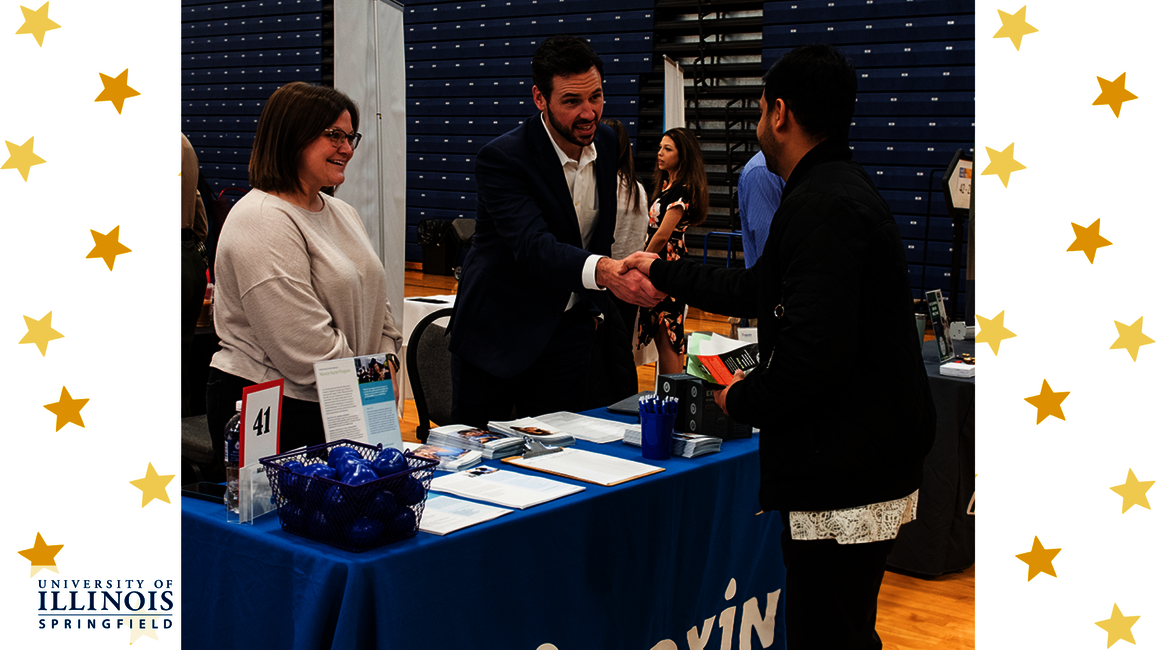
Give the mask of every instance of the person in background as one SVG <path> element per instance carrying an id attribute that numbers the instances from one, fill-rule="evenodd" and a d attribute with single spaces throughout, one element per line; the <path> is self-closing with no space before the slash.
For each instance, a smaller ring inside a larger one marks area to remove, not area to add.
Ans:
<path id="1" fill-rule="evenodd" d="M 206 271 L 208 262 L 204 245 L 208 230 L 205 208 L 198 190 L 199 166 L 195 151 L 185 135 L 181 133 L 181 319 L 180 323 L 181 339 L 181 417 L 188 417 L 201 412 L 202 405 L 195 404 L 194 399 L 200 399 L 200 391 L 192 385 L 194 362 L 192 351 L 192 343 L 197 321 L 202 310 L 207 283 Z"/>
<path id="2" fill-rule="evenodd" d="M 675 261 L 687 255 L 685 236 L 686 228 L 704 223 L 709 209 L 709 193 L 701 151 L 695 136 L 686 128 L 675 128 L 664 133 L 657 153 L 645 251 L 668 261 Z M 659 355 L 659 374 L 682 373 L 683 363 L 682 356 L 686 351 L 686 340 L 683 323 L 686 303 L 673 296 L 668 296 L 655 307 L 640 309 L 638 347 L 644 347 L 654 339 Z"/>
<path id="3" fill-rule="evenodd" d="M 760 151 L 750 159 L 741 172 L 737 185 L 738 205 L 741 227 L 745 267 L 753 268 L 763 250 L 775 212 L 778 208 L 784 184 L 783 179 L 768 169 L 764 154 Z"/>
<path id="4" fill-rule="evenodd" d="M 313 366 L 316 361 L 398 352 L 402 341 L 386 297 L 386 273 L 369 240 L 360 217 L 351 206 L 321 191 L 341 184 L 360 139 L 358 108 L 348 96 L 334 89 L 295 81 L 280 88 L 267 100 L 259 120 L 249 166 L 250 191 L 233 207 L 222 229 L 216 258 L 215 323 L 222 349 L 214 355 L 206 393 L 209 429 L 218 457 L 223 453 L 223 429 L 246 385 L 284 378 L 280 436 L 282 451 L 325 442 Z"/>
<path id="5" fill-rule="evenodd" d="M 715 394 L 716 404 L 737 421 L 761 428 L 759 504 L 767 511 L 777 510 L 784 525 L 781 548 L 786 569 L 785 602 L 787 645 L 792 649 L 878 650 L 883 646 L 875 630 L 878 595 L 887 560 L 902 525 L 915 518 L 924 460 L 934 440 L 936 417 L 913 316 L 904 246 L 891 211 L 861 166 L 853 161 L 847 138 L 857 95 L 857 76 L 850 60 L 830 45 L 808 45 L 785 53 L 766 73 L 757 136 L 769 167 L 786 181 L 763 255 L 752 269 L 728 269 L 634 257 L 625 261 L 649 275 L 657 289 L 678 295 L 692 305 L 714 313 L 759 318 L 760 365 Z M 865 357 L 871 360 L 848 372 L 846 360 Z"/>

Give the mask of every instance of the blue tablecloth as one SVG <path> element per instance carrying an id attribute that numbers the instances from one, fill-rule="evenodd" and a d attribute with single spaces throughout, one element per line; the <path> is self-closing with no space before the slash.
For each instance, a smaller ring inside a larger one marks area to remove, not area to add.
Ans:
<path id="1" fill-rule="evenodd" d="M 701 458 L 646 461 L 666 468 L 664 472 L 610 488 L 582 483 L 586 491 L 442 537 L 426 534 L 361 554 L 348 553 L 280 531 L 275 513 L 259 519 L 254 526 L 225 524 L 222 506 L 182 497 L 183 643 L 185 648 L 336 648 L 488 648 L 536 650 L 547 643 L 561 650 L 605 649 L 672 650 L 688 648 L 688 638 L 707 640 L 704 648 L 784 648 L 782 587 L 785 579 L 779 551 L 780 518 L 774 513 L 759 514 L 757 438 L 724 443 L 721 453 Z M 580 448 L 642 461 L 639 449 L 619 443 L 596 445 L 579 442 Z M 507 471 L 528 471 L 492 460 L 487 463 Z M 589 414 L 625 420 L 600 409 Z"/>

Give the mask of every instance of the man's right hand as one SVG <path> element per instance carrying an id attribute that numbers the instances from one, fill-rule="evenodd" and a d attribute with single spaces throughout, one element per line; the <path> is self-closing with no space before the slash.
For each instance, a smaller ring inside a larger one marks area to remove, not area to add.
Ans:
<path id="1" fill-rule="evenodd" d="M 665 294 L 655 289 L 647 277 L 624 261 L 618 261 L 603 257 L 599 259 L 595 271 L 597 284 L 610 290 L 620 299 L 633 304 L 645 307 L 652 307 L 665 298 Z M 641 256 L 648 256 L 652 259 L 658 256 L 645 253 L 636 253 L 630 257 Z"/>

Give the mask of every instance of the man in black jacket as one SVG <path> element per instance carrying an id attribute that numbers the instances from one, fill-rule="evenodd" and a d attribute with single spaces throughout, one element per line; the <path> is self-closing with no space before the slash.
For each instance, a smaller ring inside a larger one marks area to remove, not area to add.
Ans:
<path id="1" fill-rule="evenodd" d="M 769 169 L 787 181 L 762 254 L 754 268 L 744 270 L 707 267 L 688 261 L 626 260 L 649 275 L 655 287 L 708 312 L 758 319 L 761 365 L 724 391 L 718 402 L 734 419 L 760 427 L 761 506 L 780 512 L 784 525 L 782 545 L 787 574 L 785 593 L 788 637 L 791 650 L 882 648 L 874 627 L 878 593 L 886 562 L 900 525 L 914 518 L 924 460 L 934 437 L 935 415 L 915 326 L 904 248 L 890 210 L 862 168 L 852 161 L 847 141 L 857 88 L 854 66 L 832 47 L 812 44 L 786 53 L 766 74 L 758 136 Z"/>

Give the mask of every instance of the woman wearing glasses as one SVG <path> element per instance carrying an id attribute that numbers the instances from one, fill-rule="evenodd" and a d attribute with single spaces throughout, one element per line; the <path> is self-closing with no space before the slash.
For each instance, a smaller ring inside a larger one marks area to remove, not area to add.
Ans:
<path id="1" fill-rule="evenodd" d="M 345 171 L 360 140 L 358 109 L 351 99 L 336 89 L 295 82 L 278 89 L 267 101 L 258 123 L 249 166 L 250 191 L 232 209 L 222 229 L 216 258 L 215 325 L 222 349 L 213 356 L 207 388 L 208 423 L 218 461 L 223 457 L 223 431 L 246 385 L 284 378 L 280 449 L 325 442 L 312 364 L 322 360 L 398 352 L 402 341 L 386 298 L 386 272 L 372 247 L 360 217 L 351 206 L 322 192 L 345 182 Z"/>

